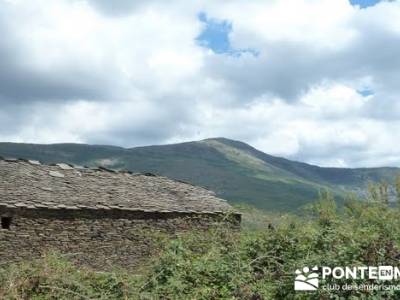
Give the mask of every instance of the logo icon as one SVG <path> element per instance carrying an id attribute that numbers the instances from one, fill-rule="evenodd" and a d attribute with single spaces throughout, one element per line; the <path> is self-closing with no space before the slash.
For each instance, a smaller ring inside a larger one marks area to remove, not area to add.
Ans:
<path id="1" fill-rule="evenodd" d="M 294 285 L 294 289 L 297 291 L 314 291 L 318 289 L 319 284 L 319 280 L 318 278 L 319 276 L 317 272 L 319 267 L 315 266 L 311 269 L 307 267 L 304 267 L 301 272 L 298 268 L 295 272 L 296 275 Z"/>

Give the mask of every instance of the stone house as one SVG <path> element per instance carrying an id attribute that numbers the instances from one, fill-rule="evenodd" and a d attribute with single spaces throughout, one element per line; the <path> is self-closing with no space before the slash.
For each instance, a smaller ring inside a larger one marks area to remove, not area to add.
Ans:
<path id="1" fill-rule="evenodd" d="M 134 174 L 130 172 L 118 172 L 102 168 L 92 169 L 73 166 L 66 164 L 44 165 L 36 161 L 8 159 L 0 159 L 0 262 L 5 263 L 38 256 L 50 250 L 66 253 L 73 261 L 99 269 L 106 269 L 113 266 L 133 267 L 153 252 L 153 235 L 162 232 L 173 235 L 189 229 L 205 229 L 217 223 L 235 227 L 240 223 L 240 215 L 234 212 L 226 201 L 218 198 L 210 191 L 190 184 L 151 174 Z"/>

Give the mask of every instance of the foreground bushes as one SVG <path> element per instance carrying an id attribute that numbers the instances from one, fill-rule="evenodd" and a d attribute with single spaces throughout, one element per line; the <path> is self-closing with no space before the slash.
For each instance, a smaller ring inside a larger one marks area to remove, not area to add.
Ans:
<path id="1" fill-rule="evenodd" d="M 52 254 L 39 260 L 11 266 L 0 271 L 0 299 L 107 299 L 136 299 L 137 294 L 135 289 L 138 277 L 122 271 L 106 273 L 95 272 L 83 269 L 79 269 L 74 266 L 64 257 L 60 255 Z"/>
<path id="2" fill-rule="evenodd" d="M 379 299 L 386 298 L 399 299 L 400 295 L 393 291 L 387 292 L 374 292 L 361 294 L 354 291 L 336 293 L 329 293 L 322 290 L 310 293 L 293 291 L 294 270 L 305 266 L 324 265 L 328 266 L 397 265 L 400 257 L 400 210 L 381 205 L 349 200 L 339 213 L 334 202 L 329 195 L 325 195 L 322 200 L 311 207 L 300 216 L 289 215 L 283 216 L 261 216 L 260 212 L 247 209 L 244 214 L 250 218 L 245 221 L 246 227 L 240 232 L 232 232 L 220 227 L 207 233 L 193 232 L 168 242 L 161 254 L 149 268 L 136 275 L 120 271 L 105 273 L 98 273 L 74 267 L 63 258 L 50 256 L 38 262 L 33 262 L 3 269 L 0 274 L 0 299 L 11 299 L 253 299 L 336 299 L 340 296 L 344 299 Z"/>
<path id="3" fill-rule="evenodd" d="M 149 281 L 144 290 L 166 298 L 215 299 L 328 299 L 335 296 L 341 296 L 345 299 L 373 298 L 374 293 L 363 294 L 353 291 L 338 293 L 329 293 L 322 290 L 311 293 L 295 293 L 293 287 L 294 271 L 305 266 L 361 266 L 398 265 L 400 254 L 400 212 L 396 209 L 353 201 L 348 202 L 342 212 L 338 214 L 334 201 L 328 198 L 314 205 L 303 217 L 285 216 L 281 218 L 277 225 L 265 227 L 251 232 L 244 230 L 241 234 L 233 235 L 221 229 L 211 233 L 207 237 L 195 234 L 173 241 L 150 272 Z M 400 299 L 400 294 L 392 292 L 375 292 L 377 299 L 385 297 Z"/>

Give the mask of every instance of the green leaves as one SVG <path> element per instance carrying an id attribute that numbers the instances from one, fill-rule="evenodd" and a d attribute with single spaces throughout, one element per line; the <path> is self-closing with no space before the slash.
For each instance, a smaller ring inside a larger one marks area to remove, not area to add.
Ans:
<path id="1" fill-rule="evenodd" d="M 320 290 L 312 294 L 295 293 L 293 288 L 294 270 L 306 266 L 352 266 L 375 265 L 398 265 L 394 258 L 400 255 L 400 212 L 395 209 L 383 209 L 380 204 L 355 203 L 349 202 L 344 212 L 339 212 L 330 194 L 323 192 L 318 202 L 303 217 L 289 216 L 274 219 L 274 228 L 266 227 L 257 230 L 252 227 L 251 231 L 244 230 L 238 235 L 219 229 L 206 233 L 191 233 L 171 243 L 149 274 L 162 273 L 163 277 L 153 278 L 152 284 L 145 287 L 144 291 L 169 299 L 183 298 L 188 299 L 337 299 L 356 299 L 360 298 L 369 299 L 387 297 L 395 299 L 400 296 L 393 291 L 358 292 L 354 291 L 341 291 L 337 292 Z"/>
<path id="2" fill-rule="evenodd" d="M 39 260 L 13 265 L 4 269 L 0 269 L 0 298 L 3 299 L 63 299 L 67 300 L 75 299 L 79 300 L 94 299 L 134 299 L 135 295 L 135 290 L 131 289 L 137 282 L 137 278 L 123 271 L 117 272 L 96 272 L 83 268 L 79 269 L 66 260 L 59 254 L 54 253 L 46 256 Z"/>

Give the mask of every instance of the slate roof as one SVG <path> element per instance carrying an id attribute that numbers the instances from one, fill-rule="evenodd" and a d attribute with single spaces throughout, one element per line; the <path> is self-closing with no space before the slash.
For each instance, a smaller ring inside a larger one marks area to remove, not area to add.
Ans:
<path id="1" fill-rule="evenodd" d="M 164 177 L 151 174 L 133 174 L 129 172 L 117 172 L 103 168 L 93 169 L 72 166 L 67 164 L 47 165 L 41 164 L 37 161 L 6 159 L 0 159 L 0 207 L 16 208 L 21 207 L 29 208 L 70 209 L 113 209 L 152 212 L 215 213 L 232 211 L 231 207 L 226 201 L 216 197 L 214 193 L 203 188 Z"/>

